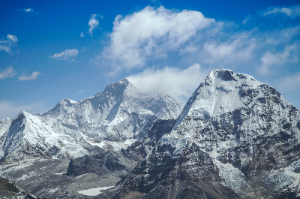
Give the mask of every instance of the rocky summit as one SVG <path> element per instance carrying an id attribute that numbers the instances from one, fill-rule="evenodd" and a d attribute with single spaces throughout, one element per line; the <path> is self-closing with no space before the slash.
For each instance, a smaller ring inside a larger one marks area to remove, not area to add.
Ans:
<path id="1" fill-rule="evenodd" d="M 215 69 L 209 74 L 192 95 L 184 107 L 169 95 L 150 95 L 139 91 L 126 79 L 107 86 L 105 90 L 90 98 L 77 102 L 70 100 L 62 100 L 51 110 L 40 116 L 22 112 L 13 120 L 5 119 L 0 122 L 0 147 L 1 167 L 0 174 L 31 194 L 41 198 L 163 198 L 169 199 L 190 198 L 232 199 L 237 198 L 300 198 L 300 111 L 284 99 L 282 95 L 272 87 L 258 81 L 249 75 L 237 73 L 227 69 Z"/>

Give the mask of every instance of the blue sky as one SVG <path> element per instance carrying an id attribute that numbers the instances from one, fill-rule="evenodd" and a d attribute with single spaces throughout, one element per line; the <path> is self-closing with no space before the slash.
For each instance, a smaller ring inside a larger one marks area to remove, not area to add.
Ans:
<path id="1" fill-rule="evenodd" d="M 300 0 L 240 1 L 235 0 L 191 1 L 165 1 L 161 0 L 143 1 L 81 1 L 77 0 L 51 1 L 27 1 L 1 0 L 0 6 L 0 119 L 8 117 L 14 118 L 19 111 L 23 110 L 33 113 L 44 112 L 52 108 L 62 99 L 82 100 L 104 90 L 105 86 L 126 77 L 142 91 L 156 93 L 167 93 L 184 102 L 192 93 L 208 73 L 215 68 L 228 68 L 238 72 L 250 74 L 258 80 L 274 87 L 289 101 L 300 109 L 300 63 L 299 59 L 300 29 Z"/>

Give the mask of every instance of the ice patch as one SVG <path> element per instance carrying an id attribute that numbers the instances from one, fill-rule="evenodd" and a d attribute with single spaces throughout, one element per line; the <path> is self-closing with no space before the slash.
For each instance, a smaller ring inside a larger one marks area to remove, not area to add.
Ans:
<path id="1" fill-rule="evenodd" d="M 110 187 L 105 187 L 93 188 L 85 190 L 79 191 L 78 192 L 78 193 L 89 196 L 97 196 L 97 195 L 102 193 L 101 191 L 109 189 L 115 187 L 113 186 L 108 186 Z"/>
<path id="2" fill-rule="evenodd" d="M 234 191 L 239 191 L 247 187 L 251 188 L 250 187 L 245 181 L 244 178 L 243 180 L 244 175 L 240 170 L 234 167 L 230 164 L 228 163 L 224 164 L 219 161 L 215 159 L 214 158 L 214 162 L 218 168 L 220 173 L 220 176 L 225 180 L 225 184 L 226 186 Z"/>
<path id="3" fill-rule="evenodd" d="M 297 192 L 299 192 L 300 190 L 299 186 L 300 182 L 300 160 L 293 162 L 291 165 L 283 169 L 278 169 L 280 170 L 273 171 L 273 175 L 266 179 L 265 182 L 268 183 L 274 183 L 276 186 L 275 190 L 278 191 L 287 187 L 288 187 L 292 190 L 294 190 Z"/>

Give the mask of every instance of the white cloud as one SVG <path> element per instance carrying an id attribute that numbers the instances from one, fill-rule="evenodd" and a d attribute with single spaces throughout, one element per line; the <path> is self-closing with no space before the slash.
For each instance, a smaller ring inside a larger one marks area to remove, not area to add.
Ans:
<path id="1" fill-rule="evenodd" d="M 273 14 L 283 14 L 293 18 L 300 17 L 300 5 L 295 5 L 297 6 L 287 7 L 276 7 L 270 8 L 267 10 L 262 12 L 263 16 L 265 16 Z"/>
<path id="2" fill-rule="evenodd" d="M 92 36 L 93 33 L 93 30 L 99 25 L 99 21 L 96 19 L 97 15 L 98 14 L 92 14 L 90 19 L 88 23 L 89 27 L 90 27 L 89 32 Z"/>
<path id="3" fill-rule="evenodd" d="M 234 66 L 231 64 L 237 65 L 241 63 L 249 60 L 253 57 L 253 53 L 257 45 L 255 41 L 251 38 L 254 31 L 249 32 L 245 31 L 246 32 L 236 33 L 227 37 L 225 41 L 223 40 L 222 36 L 224 30 L 220 29 L 216 35 L 220 35 L 221 37 L 211 38 L 204 42 L 202 51 L 199 52 L 199 57 L 201 57 L 202 64 L 203 63 L 211 64 L 215 67 L 224 67 L 224 66 L 228 67 L 229 65 Z"/>
<path id="4" fill-rule="evenodd" d="M 1 72 L 0 73 L 0 79 L 4 79 L 15 76 L 16 73 L 12 67 L 10 67 L 5 70 Z"/>
<path id="5" fill-rule="evenodd" d="M 35 11 L 31 8 L 26 8 L 28 9 L 22 9 L 26 12 L 33 12 Z"/>
<path id="6" fill-rule="evenodd" d="M 13 118 L 15 118 L 18 113 L 23 110 L 24 111 L 34 114 L 35 113 L 42 113 L 47 110 L 44 105 L 38 102 L 34 102 L 29 104 L 24 105 L 20 105 L 12 102 L 6 101 L 0 101 L 0 119 L 3 119 L 8 117 Z"/>
<path id="7" fill-rule="evenodd" d="M 184 101 L 192 94 L 199 85 L 201 81 L 203 81 L 205 77 L 209 72 L 201 69 L 199 64 L 195 64 L 184 70 L 181 70 L 177 68 L 171 67 L 166 67 L 162 69 L 146 69 L 142 72 L 138 74 L 127 77 L 127 78 L 139 91 L 147 93 L 160 94 L 167 94 L 179 100 Z"/>
<path id="8" fill-rule="evenodd" d="M 271 73 L 272 73 L 272 69 L 276 66 L 279 66 L 283 64 L 287 61 L 288 56 L 289 56 L 291 51 L 294 50 L 295 46 L 289 46 L 285 48 L 284 52 L 274 54 L 269 51 L 264 54 L 261 58 L 262 65 L 258 68 L 258 71 L 260 75 L 267 75 Z"/>
<path id="9" fill-rule="evenodd" d="M 84 33 L 82 31 L 80 35 L 82 37 L 84 37 Z"/>
<path id="10" fill-rule="evenodd" d="M 228 68 L 242 72 L 251 73 L 251 75 L 266 75 L 276 71 L 280 66 L 295 67 L 299 64 L 299 47 L 300 25 L 290 18 L 279 18 L 280 22 L 288 20 L 292 22 L 287 26 L 282 26 L 282 23 L 271 27 L 267 25 L 273 18 L 269 17 L 261 21 L 261 13 L 246 16 L 244 21 L 239 23 L 224 21 L 216 21 L 212 19 L 204 17 L 201 12 L 186 10 L 170 10 L 163 7 L 155 8 L 149 6 L 141 10 L 123 17 L 119 15 L 115 18 L 113 30 L 110 36 L 110 41 L 104 51 L 93 61 L 100 66 L 108 65 L 113 67 L 110 74 L 114 75 L 123 70 L 132 70 L 149 66 L 153 66 L 158 67 L 170 64 L 174 66 L 191 65 L 195 63 L 201 64 L 202 68 L 210 69 L 215 68 Z"/>
<path id="11" fill-rule="evenodd" d="M 49 58 L 53 58 L 58 59 L 68 60 L 72 57 L 76 57 L 78 54 L 78 50 L 76 49 L 68 49 L 60 53 L 52 55 L 52 57 L 50 54 Z"/>
<path id="12" fill-rule="evenodd" d="M 33 72 L 30 76 L 22 75 L 17 78 L 21 81 L 33 80 L 37 78 L 39 74 L 40 75 L 42 74 L 37 71 L 35 72 Z"/>
<path id="13" fill-rule="evenodd" d="M 6 39 L 1 39 L 0 42 L 0 51 L 2 51 L 2 50 L 7 52 L 10 53 L 11 51 L 11 46 L 17 42 L 18 40 L 16 36 L 15 35 L 7 34 L 7 39 L 5 40 Z"/>
<path id="14" fill-rule="evenodd" d="M 8 34 L 7 36 L 8 40 L 12 42 L 12 43 L 16 43 L 18 40 L 16 36 L 14 35 L 12 35 Z"/>
<path id="15" fill-rule="evenodd" d="M 208 42 L 204 44 L 204 50 L 208 52 L 211 57 L 207 57 L 206 62 L 214 63 L 221 60 L 224 62 L 230 63 L 234 62 L 238 60 L 247 60 L 251 58 L 255 45 L 254 43 L 247 43 L 247 46 L 244 46 L 246 41 L 236 40 L 232 42 L 226 42 L 218 44 L 214 43 L 208 43 Z"/>
<path id="16" fill-rule="evenodd" d="M 166 58 L 168 52 L 179 50 L 186 44 L 202 29 L 209 27 L 215 20 L 207 18 L 200 12 L 196 11 L 184 10 L 180 12 L 166 9 L 162 6 L 156 9 L 149 6 L 142 10 L 134 13 L 123 18 L 119 15 L 115 18 L 113 30 L 110 36 L 111 40 L 110 46 L 106 49 L 102 55 L 102 57 L 107 58 L 116 68 L 124 67 L 127 69 L 138 67 L 142 67 L 150 56 L 154 56 L 157 58 Z"/>

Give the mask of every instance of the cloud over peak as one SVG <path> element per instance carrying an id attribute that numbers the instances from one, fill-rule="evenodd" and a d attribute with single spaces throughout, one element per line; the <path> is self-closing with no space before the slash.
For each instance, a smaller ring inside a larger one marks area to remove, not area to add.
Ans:
<path id="1" fill-rule="evenodd" d="M 156 94 L 167 94 L 183 102 L 189 97 L 191 93 L 193 93 L 203 79 L 207 75 L 208 71 L 202 70 L 199 64 L 195 64 L 183 70 L 177 68 L 171 67 L 166 67 L 162 69 L 153 69 L 155 68 L 146 69 L 142 72 L 138 74 L 127 77 L 128 80 L 141 92 Z"/>
<path id="2" fill-rule="evenodd" d="M 50 54 L 49 57 L 50 58 L 59 59 L 68 60 L 72 57 L 76 57 L 78 54 L 78 50 L 76 49 L 66 49 L 66 50 L 60 53 L 55 54 L 51 56 Z"/>

